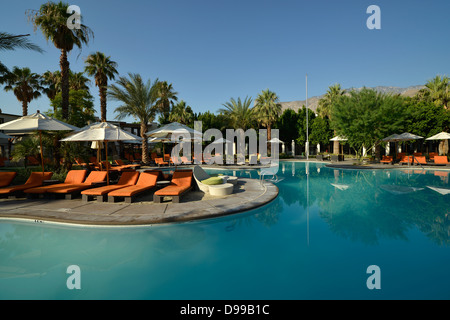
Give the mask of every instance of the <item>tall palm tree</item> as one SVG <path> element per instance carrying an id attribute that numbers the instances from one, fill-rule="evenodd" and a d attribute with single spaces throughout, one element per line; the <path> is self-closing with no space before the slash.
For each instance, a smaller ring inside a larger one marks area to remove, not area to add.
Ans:
<path id="1" fill-rule="evenodd" d="M 177 97 L 178 93 L 174 91 L 173 86 L 166 81 L 161 81 L 158 85 L 158 100 L 156 104 L 157 112 L 161 113 L 161 119 L 165 120 L 165 121 L 169 120 L 169 116 L 171 109 L 174 105 L 174 101 L 178 101 Z"/>
<path id="2" fill-rule="evenodd" d="M 251 106 L 252 99 L 247 97 L 242 102 L 240 97 L 237 101 L 233 98 L 231 98 L 230 101 L 223 104 L 224 108 L 219 109 L 219 112 L 223 114 L 229 118 L 234 128 L 236 129 L 240 128 L 244 130 L 248 129 L 254 122 L 254 112 Z"/>
<path id="3" fill-rule="evenodd" d="M 326 117 L 330 120 L 332 119 L 333 107 L 336 103 L 347 91 L 342 89 L 339 83 L 334 85 L 329 87 L 325 95 L 319 100 L 318 113 L 322 118 Z M 339 150 L 339 141 L 334 141 L 333 150 Z M 337 131 L 334 131 L 335 136 Z"/>
<path id="4" fill-rule="evenodd" d="M 255 107 L 254 111 L 257 119 L 261 124 L 267 128 L 268 140 L 272 139 L 271 138 L 271 130 L 272 126 L 277 120 L 282 110 L 281 104 L 279 102 L 279 98 L 276 93 L 266 89 L 261 92 L 257 97 L 255 101 Z"/>
<path id="5" fill-rule="evenodd" d="M 79 29 L 68 29 L 67 24 L 68 16 L 66 12 L 69 4 L 61 2 L 48 2 L 41 5 L 39 10 L 32 10 L 28 11 L 28 16 L 34 26 L 35 30 L 40 29 L 46 39 L 52 41 L 56 48 L 61 51 L 60 61 L 61 77 L 62 109 L 62 118 L 68 120 L 69 100 L 69 75 L 70 65 L 66 55 L 76 46 L 81 49 L 83 45 L 88 43 L 93 34 L 92 30 L 83 24 L 81 24 Z"/>
<path id="6" fill-rule="evenodd" d="M 108 79 L 113 80 L 118 73 L 117 69 L 117 63 L 111 60 L 110 57 L 101 52 L 97 52 L 88 56 L 88 57 L 85 61 L 85 72 L 90 76 L 95 76 L 95 84 L 99 89 L 100 102 L 101 112 L 101 121 L 106 121 L 107 107 L 107 93 Z"/>
<path id="7" fill-rule="evenodd" d="M 149 163 L 148 149 L 148 145 L 146 133 L 148 130 L 148 124 L 152 122 L 154 119 L 156 111 L 156 102 L 158 98 L 158 79 L 153 82 L 153 83 L 149 80 L 145 83 L 140 75 L 129 73 L 128 78 L 120 76 L 115 85 L 109 85 L 107 94 L 111 99 L 122 102 L 122 104 L 114 110 L 119 114 L 115 117 L 120 120 L 126 117 L 131 116 L 140 121 L 140 134 L 143 139 L 142 142 L 142 163 Z"/>
<path id="8" fill-rule="evenodd" d="M 445 109 L 448 109 L 448 105 L 450 101 L 449 82 L 449 78 L 446 76 L 442 77 L 438 75 L 436 77 L 428 81 L 425 85 L 426 89 L 429 91 L 431 99 L 438 105 L 443 105 Z"/>
<path id="9" fill-rule="evenodd" d="M 17 48 L 25 49 L 30 50 L 36 51 L 41 53 L 44 51 L 40 47 L 28 41 L 25 37 L 29 36 L 29 34 L 21 35 L 15 35 L 8 33 L 4 32 L 0 32 L 0 51 L 13 50 Z M 8 73 L 8 68 L 0 62 L 0 74 Z"/>
<path id="10" fill-rule="evenodd" d="M 186 102 L 182 100 L 179 103 L 172 108 L 172 111 L 169 116 L 169 121 L 173 122 L 177 122 L 185 125 L 189 125 L 193 123 L 194 119 L 194 114 L 190 106 L 186 106 Z"/>
<path id="11" fill-rule="evenodd" d="M 42 79 L 40 75 L 32 72 L 29 68 L 22 68 L 14 67 L 12 71 L 8 73 L 4 76 L 0 77 L 0 83 L 5 84 L 4 91 L 13 91 L 18 101 L 22 102 L 22 111 L 24 117 L 28 114 L 28 104 L 34 99 L 39 97 L 44 89 L 42 85 Z"/>

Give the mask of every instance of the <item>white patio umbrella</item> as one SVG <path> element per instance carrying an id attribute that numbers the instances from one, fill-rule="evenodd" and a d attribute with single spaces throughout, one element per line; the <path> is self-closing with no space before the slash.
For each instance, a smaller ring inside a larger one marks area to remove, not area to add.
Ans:
<path id="1" fill-rule="evenodd" d="M 107 122 L 101 122 L 88 126 L 87 129 L 78 132 L 71 136 L 61 140 L 61 141 L 65 142 L 70 141 L 101 141 L 105 143 L 106 161 L 108 157 L 107 147 L 107 143 L 111 141 L 141 140 L 141 138 L 122 129 L 114 125 Z M 107 165 L 107 184 L 109 184 L 109 168 Z"/>
<path id="2" fill-rule="evenodd" d="M 188 141 L 201 141 L 201 138 L 197 138 L 202 136 L 202 133 L 191 128 L 183 124 L 176 122 L 168 124 L 154 130 L 147 132 L 146 135 L 150 138 L 158 138 L 163 140 L 155 140 L 149 139 L 149 143 L 153 143 L 158 142 L 168 143 L 172 142 L 172 136 L 173 134 L 177 135 L 181 135 L 187 133 L 189 133 L 191 140 Z M 164 143 L 162 148 L 164 149 Z M 163 153 L 166 151 L 163 149 Z M 173 141 L 174 143 L 177 141 Z"/>
<path id="3" fill-rule="evenodd" d="M 442 133 L 439 133 L 433 136 L 426 139 L 427 140 L 446 140 L 450 139 L 450 133 L 444 132 L 440 132 Z"/>
<path id="4" fill-rule="evenodd" d="M 340 141 L 338 142 L 343 141 L 347 141 L 348 139 L 346 137 L 336 136 L 333 138 L 329 140 L 332 141 Z M 343 151 L 342 152 L 343 154 Z"/>
<path id="5" fill-rule="evenodd" d="M 443 142 L 444 142 L 443 140 L 446 140 L 450 139 L 450 134 L 446 132 L 442 132 L 433 136 L 426 139 L 426 140 L 430 141 L 431 140 L 441 140 Z M 440 149 L 440 146 L 439 147 Z"/>
<path id="6" fill-rule="evenodd" d="M 22 133 L 35 131 L 39 131 L 40 146 L 40 150 L 42 166 L 43 174 L 44 172 L 44 163 L 42 141 L 42 131 L 71 131 L 79 129 L 79 128 L 47 116 L 37 111 L 37 113 L 30 115 L 24 116 L 15 120 L 10 121 L 0 125 L 0 130 L 18 132 Z"/>
<path id="7" fill-rule="evenodd" d="M 168 124 L 154 130 L 147 132 L 146 135 L 150 138 L 168 138 L 170 139 L 173 134 L 181 134 L 187 132 L 192 135 L 201 135 L 202 133 L 191 128 L 185 125 L 175 122 Z"/>

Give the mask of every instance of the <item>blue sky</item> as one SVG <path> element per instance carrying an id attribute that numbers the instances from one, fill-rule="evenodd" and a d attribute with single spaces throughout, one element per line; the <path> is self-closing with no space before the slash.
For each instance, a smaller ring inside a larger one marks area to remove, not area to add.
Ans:
<path id="1" fill-rule="evenodd" d="M 225 1 L 209 0 L 129 1 L 74 0 L 67 3 L 80 6 L 84 23 L 94 31 L 95 39 L 81 51 L 74 49 L 69 56 L 71 70 L 78 72 L 83 70 L 85 58 L 92 52 L 101 51 L 117 62 L 119 74 L 139 73 L 146 79 L 160 79 L 172 83 L 180 99 L 185 100 L 195 112 L 216 111 L 231 98 L 256 97 L 258 93 L 267 88 L 277 93 L 281 101 L 305 100 L 305 75 L 308 74 L 308 97 L 324 94 L 329 86 L 339 82 L 343 88 L 382 85 L 404 87 L 424 84 L 436 75 L 450 75 L 450 42 L 448 42 L 450 1 L 388 0 L 329 0 L 303 1 L 229 0 Z M 47 43 L 40 31 L 34 31 L 25 14 L 26 9 L 36 9 L 46 1 L 26 0 L 8 1 L 2 0 L 0 16 L 0 30 L 16 34 L 31 33 L 30 40 L 46 50 L 44 54 L 23 50 L 0 53 L 0 60 L 7 66 L 29 67 L 36 73 L 59 70 L 59 52 L 51 43 Z M 0 90 L 0 107 L 5 113 L 21 114 L 21 106 L 12 93 Z M 366 27 L 367 9 L 373 3 L 381 8 L 381 30 L 370 30 Z M 49 99 L 43 97 L 29 103 L 29 113 L 50 110 Z M 108 101 L 108 120 L 114 120 L 117 102 Z M 91 94 L 95 97 L 95 107 L 99 116 L 98 90 L 92 82 Z"/>

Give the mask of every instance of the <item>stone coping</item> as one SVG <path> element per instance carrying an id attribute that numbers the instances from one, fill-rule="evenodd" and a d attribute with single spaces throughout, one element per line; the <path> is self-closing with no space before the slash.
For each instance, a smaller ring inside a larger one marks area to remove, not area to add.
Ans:
<path id="1" fill-rule="evenodd" d="M 149 192 L 136 199 L 136 202 L 129 204 L 123 202 L 111 203 L 100 203 L 96 201 L 84 202 L 80 198 L 71 200 L 57 199 L 28 199 L 24 198 L 12 199 L 0 199 L 0 219 L 24 219 L 39 222 L 49 222 L 93 226 L 135 226 L 185 222 L 202 219 L 214 218 L 242 212 L 257 208 L 270 202 L 278 196 L 278 188 L 273 184 L 266 181 L 262 183 L 258 180 L 253 179 L 239 178 L 231 195 L 223 196 L 211 196 L 195 190 L 187 193 L 182 199 L 180 203 L 174 203 L 169 199 L 161 203 L 153 203 L 153 192 Z"/>

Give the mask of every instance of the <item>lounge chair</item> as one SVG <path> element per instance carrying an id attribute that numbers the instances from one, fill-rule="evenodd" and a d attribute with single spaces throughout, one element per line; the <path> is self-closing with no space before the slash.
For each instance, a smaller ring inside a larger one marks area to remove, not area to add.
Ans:
<path id="1" fill-rule="evenodd" d="M 17 174 L 17 172 L 0 172 L 0 187 L 6 187 L 10 185 Z"/>
<path id="2" fill-rule="evenodd" d="M 83 182 L 85 179 L 87 174 L 87 170 L 70 170 L 66 176 L 65 180 L 63 183 L 59 183 L 45 186 L 39 186 L 31 188 L 25 190 L 24 193 L 27 194 L 27 197 L 31 198 L 37 195 L 42 195 L 46 193 L 50 190 L 54 188 L 67 186 L 75 184 L 79 184 Z"/>
<path id="3" fill-rule="evenodd" d="M 414 164 L 421 165 L 427 165 L 426 157 L 424 156 L 414 156 Z"/>
<path id="4" fill-rule="evenodd" d="M 386 164 L 393 164 L 393 157 L 391 156 L 383 156 L 381 161 L 380 159 L 380 161 L 381 163 Z"/>
<path id="5" fill-rule="evenodd" d="M 83 202 L 87 202 L 94 197 L 96 197 L 98 202 L 103 202 L 107 200 L 107 196 L 109 192 L 130 186 L 135 185 L 139 177 L 139 171 L 130 171 L 128 172 L 123 172 L 121 175 L 117 184 L 104 186 L 96 188 L 88 189 L 81 192 Z"/>
<path id="6" fill-rule="evenodd" d="M 53 174 L 52 172 L 32 172 L 29 177 L 25 184 L 21 185 L 11 186 L 3 188 L 0 189 L 0 196 L 7 196 L 14 197 L 21 193 L 23 193 L 24 190 L 35 187 L 42 186 L 44 181 L 47 180 L 51 179 L 51 178 Z"/>
<path id="7" fill-rule="evenodd" d="M 179 170 L 174 172 L 170 185 L 159 190 L 154 193 L 154 197 L 153 199 L 155 203 L 161 203 L 162 199 L 167 196 L 168 197 L 172 197 L 172 202 L 179 203 L 182 196 L 192 188 L 192 182 L 193 172 L 190 170 L 183 171 Z"/>
<path id="8" fill-rule="evenodd" d="M 447 156 L 434 156 L 434 164 L 437 165 L 444 165 L 444 166 L 449 164 Z"/>
<path id="9" fill-rule="evenodd" d="M 139 164 L 125 164 L 122 160 L 118 159 L 119 160 L 115 160 L 115 162 L 119 167 L 123 168 L 127 168 L 136 169 L 140 168 L 141 165 Z"/>
<path id="10" fill-rule="evenodd" d="M 403 156 L 400 161 L 399 163 L 400 165 L 407 164 L 411 164 L 412 166 L 413 162 L 413 157 L 411 156 Z"/>
<path id="11" fill-rule="evenodd" d="M 162 159 L 164 158 L 155 158 L 155 162 L 158 166 L 158 167 L 162 165 L 166 165 L 170 164 Z"/>
<path id="12" fill-rule="evenodd" d="M 430 151 L 429 156 L 430 161 L 434 161 L 434 157 L 439 155 L 439 154 L 435 152 L 431 152 Z"/>
<path id="13" fill-rule="evenodd" d="M 124 202 L 131 203 L 134 201 L 135 197 L 155 187 L 158 179 L 162 171 L 147 171 L 141 173 L 138 180 L 135 185 L 132 185 L 124 188 L 118 189 L 108 193 L 108 202 L 114 203 L 119 199 L 124 198 Z"/>
<path id="14" fill-rule="evenodd" d="M 66 200 L 70 200 L 79 194 L 84 190 L 91 188 L 97 187 L 106 183 L 107 173 L 103 171 L 92 171 L 83 183 L 66 185 L 64 186 L 54 186 L 54 188 L 50 188 L 47 192 L 47 194 L 57 195 L 58 194 L 63 194 Z"/>

